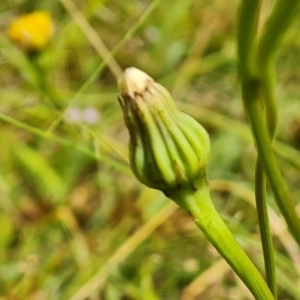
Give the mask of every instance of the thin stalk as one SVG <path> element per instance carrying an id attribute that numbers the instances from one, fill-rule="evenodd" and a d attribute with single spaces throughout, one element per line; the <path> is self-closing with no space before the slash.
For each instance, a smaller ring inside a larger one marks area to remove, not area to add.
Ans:
<path id="1" fill-rule="evenodd" d="M 252 127 L 252 131 L 257 147 L 258 153 L 267 176 L 274 194 L 276 202 L 292 234 L 300 246 L 300 220 L 295 210 L 295 206 L 290 197 L 288 189 L 280 171 L 271 143 L 270 136 L 265 124 L 264 115 L 262 104 L 259 98 L 258 82 L 254 81 L 247 81 L 242 83 L 242 90 L 244 105 L 247 112 Z"/>
<path id="2" fill-rule="evenodd" d="M 253 7 L 253 1 L 243 0 L 240 11 L 238 31 L 238 49 L 240 70 L 239 70 L 242 82 L 247 82 L 251 85 L 253 78 L 257 77 L 256 61 L 257 39 L 257 29 L 259 16 L 261 5 L 261 1 L 256 0 Z M 257 213 L 259 222 L 259 228 L 261 236 L 264 259 L 265 270 L 267 283 L 276 300 L 277 298 L 276 275 L 275 269 L 274 250 L 270 230 L 266 199 L 265 195 L 266 191 L 266 180 L 259 156 L 258 156 L 256 164 L 255 189 Z M 268 126 L 270 131 L 270 136 L 274 136 L 277 124 L 277 110 L 276 103 L 274 99 L 273 90 L 271 85 L 272 81 L 265 81 L 265 87 L 263 90 L 267 99 L 269 98 L 267 110 L 266 110 Z M 251 97 L 248 101 L 252 101 Z"/>
<path id="3" fill-rule="evenodd" d="M 281 0 L 277 0 L 263 28 L 258 44 L 257 56 L 256 58 L 257 68 L 259 69 L 258 76 L 260 83 L 259 88 L 264 106 L 265 110 L 265 114 L 270 136 L 270 140 L 272 144 L 274 138 L 278 120 L 278 112 L 275 94 L 275 61 L 274 57 L 280 42 L 300 7 L 300 0 L 294 0 L 289 1 Z M 293 203 L 290 200 L 286 200 L 275 196 L 279 207 L 283 215 L 286 215 L 280 208 L 285 206 L 285 200 L 293 207 Z M 275 186 L 271 184 L 274 194 L 285 194 L 274 190 L 280 188 L 280 186 Z M 299 218 L 296 214 L 290 218 L 294 219 L 296 223 L 300 224 Z M 284 181 L 279 171 L 282 183 Z M 298 230 L 297 237 L 300 234 Z M 288 195 L 285 196 L 289 199 Z M 277 161 L 275 161 L 275 162 L 277 166 Z M 270 182 L 272 180 L 268 178 Z M 279 170 L 278 165 L 277 168 Z"/>
<path id="4" fill-rule="evenodd" d="M 240 10 L 238 24 L 239 24 L 237 33 L 238 37 L 238 47 L 239 69 L 239 74 L 242 79 L 246 79 L 255 75 L 256 69 L 255 70 L 256 41 L 257 27 L 262 0 L 244 0 L 241 5 Z"/>
<path id="5" fill-rule="evenodd" d="M 265 66 L 266 66 L 273 62 L 275 52 L 279 45 L 281 40 L 299 9 L 300 4 L 300 0 L 288 0 L 290 1 L 282 0 L 277 0 L 273 8 L 271 13 L 266 22 L 263 28 L 261 36 L 259 40 L 258 47 L 257 58 L 258 66 L 261 66 L 263 71 Z"/>
<path id="6" fill-rule="evenodd" d="M 261 237 L 264 260 L 264 263 L 267 283 L 275 299 L 277 299 L 277 285 L 275 265 L 274 252 L 272 237 L 270 230 L 270 225 L 269 221 L 267 204 L 266 197 L 266 179 L 259 157 L 257 157 L 255 177 L 255 196 L 257 212 L 260 231 Z"/>
<path id="7" fill-rule="evenodd" d="M 300 7 L 300 0 L 294 0 L 288 1 L 282 0 L 277 0 L 270 14 L 265 23 L 257 45 L 257 51 L 256 62 L 258 70 L 258 75 L 261 82 L 260 89 L 261 89 L 262 97 L 266 111 L 266 119 L 270 132 L 271 140 L 274 137 L 278 121 L 278 114 L 277 103 L 275 95 L 275 61 L 274 57 L 279 44 Z"/>
<path id="8" fill-rule="evenodd" d="M 271 144 L 276 127 L 276 121 L 272 121 L 276 107 L 274 101 L 270 69 L 269 68 L 272 64 L 273 55 L 281 38 L 285 32 L 299 6 L 299 0 L 294 0 L 289 2 L 278 0 L 275 4 L 274 8 L 266 24 L 258 45 L 257 59 L 253 62 L 253 55 L 248 52 L 255 52 L 255 30 L 257 23 L 257 15 L 247 16 L 247 9 L 250 9 L 252 0 L 245 0 L 242 4 L 238 30 L 238 51 L 239 55 L 240 71 L 242 82 L 242 93 L 244 106 L 249 118 L 252 128 L 253 135 L 257 145 L 258 153 L 276 199 L 277 204 L 297 242 L 300 244 L 300 220 L 295 211 L 294 205 L 290 198 L 288 189 L 279 169 Z M 262 66 L 268 67 L 265 74 L 270 79 L 262 80 L 257 69 Z M 266 117 L 269 127 L 267 130 L 264 115 L 263 104 L 266 110 Z M 245 49 L 245 42 L 248 38 L 247 45 L 251 48 Z M 243 29 L 246 26 L 250 26 L 248 30 Z M 253 9 L 252 14 L 258 11 Z M 269 94 L 269 98 L 264 96 Z"/>
<path id="9" fill-rule="evenodd" d="M 177 191 L 168 196 L 189 212 L 193 217 L 195 222 L 222 257 L 223 257 L 252 293 L 256 300 L 270 300 L 274 298 L 262 276 L 248 256 L 236 241 L 232 234 L 215 209 L 211 200 L 209 192 L 209 188 L 206 179 L 202 178 L 196 182 L 194 189 Z"/>

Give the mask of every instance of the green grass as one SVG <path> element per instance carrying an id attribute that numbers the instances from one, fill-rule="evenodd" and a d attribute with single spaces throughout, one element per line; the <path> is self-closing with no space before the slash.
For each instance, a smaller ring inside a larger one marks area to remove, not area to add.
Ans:
<path id="1" fill-rule="evenodd" d="M 128 135 L 116 97 L 117 91 L 116 75 L 124 68 L 133 66 L 143 70 L 171 91 L 180 108 L 197 119 L 209 132 L 212 142 L 212 151 L 207 176 L 211 182 L 213 202 L 239 242 L 259 268 L 263 270 L 262 252 L 258 232 L 257 218 L 254 206 L 254 167 L 256 154 L 243 110 L 238 81 L 235 42 L 237 1 L 131 1 L 75 1 L 78 11 L 68 5 L 70 1 L 26 1 L 2 1 L 0 5 L 0 236 L 0 299 L 10 300 L 29 299 L 73 300 L 78 299 L 154 299 L 253 299 L 241 282 L 234 275 L 201 233 L 188 215 L 158 192 L 142 186 L 131 174 L 128 163 Z M 277 63 L 279 110 L 278 136 L 275 146 L 279 161 L 293 199 L 299 199 L 300 165 L 300 137 L 299 38 L 300 24 L 297 19 L 283 42 Z M 49 83 L 48 90 L 40 90 L 34 68 L 27 56 L 7 39 L 6 29 L 16 15 L 39 9 L 45 9 L 53 16 L 56 29 L 51 45 L 40 54 L 39 62 Z M 271 194 L 269 192 L 270 218 L 274 245 L 279 288 L 279 299 L 300 299 L 299 286 L 300 275 L 299 250 L 281 219 Z M 56 109 L 51 101 L 53 94 L 62 109 Z M 91 25 L 82 32 L 83 20 Z M 69 119 L 74 114 L 79 118 L 76 122 Z M 79 10 L 83 18 L 75 18 Z M 97 113 L 94 121 L 90 119 Z"/>

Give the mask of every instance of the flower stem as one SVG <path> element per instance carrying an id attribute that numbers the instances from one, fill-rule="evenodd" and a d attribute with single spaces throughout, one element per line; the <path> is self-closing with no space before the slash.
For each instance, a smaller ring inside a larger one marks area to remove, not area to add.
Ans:
<path id="1" fill-rule="evenodd" d="M 269 226 L 265 193 L 266 187 L 265 171 L 274 194 L 277 204 L 287 223 L 296 241 L 300 244 L 300 220 L 295 211 L 294 205 L 290 197 L 288 189 L 279 169 L 277 161 L 272 148 L 272 144 L 275 135 L 278 119 L 278 112 L 275 94 L 275 61 L 274 56 L 282 38 L 300 6 L 300 0 L 285 1 L 283 0 L 276 0 L 272 10 L 269 16 L 263 26 L 259 39 L 257 37 L 257 21 L 259 13 L 259 4 L 257 0 L 255 7 L 251 10 L 249 16 L 249 9 L 252 1 L 244 0 L 241 7 L 238 31 L 238 45 L 240 74 L 242 81 L 242 91 L 244 106 L 249 118 L 252 127 L 252 131 L 258 150 L 258 156 L 256 170 L 255 186 L 257 209 L 260 231 L 262 239 L 262 245 L 265 261 L 266 276 L 268 284 L 275 297 L 277 298 L 274 253 Z M 248 48 L 244 47 L 246 42 Z"/>
<path id="2" fill-rule="evenodd" d="M 253 5 L 252 1 L 244 0 L 241 7 L 240 11 L 238 31 L 238 48 L 240 69 L 240 73 L 243 84 L 251 86 L 254 78 L 258 76 L 256 66 L 257 60 L 256 56 L 257 52 L 257 25 L 262 1 L 256 0 Z M 276 275 L 274 257 L 274 252 L 268 217 L 266 198 L 266 180 L 260 157 L 258 155 L 256 165 L 255 188 L 256 203 L 260 234 L 261 234 L 262 246 L 267 284 L 272 292 L 275 299 L 277 298 Z M 265 110 L 270 136 L 273 140 L 277 124 L 277 110 L 276 103 L 272 86 L 274 77 L 271 77 L 273 68 L 270 62 L 270 68 L 266 70 L 266 75 L 259 78 L 264 82 L 262 92 L 264 93 L 265 105 Z M 246 112 L 247 108 L 245 97 L 243 97 Z M 253 100 L 250 96 L 247 100 L 251 101 Z"/>
<path id="3" fill-rule="evenodd" d="M 278 117 L 278 113 L 275 95 L 275 61 L 274 56 L 282 38 L 286 32 L 289 26 L 300 7 L 300 0 L 294 0 L 288 1 L 282 0 L 277 0 L 270 14 L 265 23 L 257 45 L 256 65 L 259 70 L 258 75 L 261 82 L 261 87 L 262 98 L 266 111 L 266 118 L 272 140 L 274 137 L 277 125 Z"/>
<path id="4" fill-rule="evenodd" d="M 277 298 L 277 284 L 275 267 L 274 252 L 273 244 L 270 229 L 266 197 L 266 178 L 259 157 L 257 157 L 255 177 L 255 196 L 257 212 L 260 231 L 264 258 L 264 262 L 266 275 L 266 280 L 269 287 L 276 300 Z"/>
<path id="5" fill-rule="evenodd" d="M 274 95 L 274 54 L 284 33 L 285 33 L 295 13 L 299 7 L 300 0 L 287 1 L 277 0 L 271 13 L 264 27 L 260 38 L 256 46 L 256 37 L 257 17 L 259 10 L 252 8 L 250 16 L 247 10 L 251 5 L 252 1 L 244 0 L 242 4 L 239 22 L 238 33 L 238 46 L 240 71 L 242 82 L 242 94 L 245 110 L 247 113 L 252 127 L 252 131 L 257 147 L 260 160 L 265 171 L 276 199 L 277 204 L 287 223 L 296 241 L 300 244 L 300 220 L 295 211 L 294 204 L 290 198 L 288 189 L 279 169 L 278 164 L 271 145 L 276 128 L 277 122 L 277 112 L 276 103 Z M 247 40 L 248 50 L 245 46 L 245 40 Z M 256 53 L 256 57 L 254 60 L 252 52 Z M 259 7 L 258 0 L 256 0 L 256 7 Z M 248 31 L 243 27 L 249 26 Z M 261 73 L 257 70 L 263 70 Z"/>
<path id="6" fill-rule="evenodd" d="M 194 219 L 195 222 L 209 240 L 249 289 L 257 300 L 275 300 L 266 283 L 260 273 L 244 251 L 236 241 L 232 234 L 215 209 L 211 200 L 209 192 L 209 188 L 206 179 L 202 178 L 196 182 L 194 189 L 184 189 L 167 195 L 190 213 Z"/>
<path id="7" fill-rule="evenodd" d="M 295 210 L 295 207 L 290 197 L 288 189 L 280 171 L 272 146 L 268 130 L 266 127 L 264 117 L 262 104 L 259 98 L 257 82 L 253 81 L 253 82 L 247 81 L 249 82 L 243 82 L 242 86 L 242 90 L 245 108 L 248 113 L 249 119 L 252 127 L 252 131 L 257 145 L 258 153 L 274 194 L 277 204 L 287 223 L 290 230 L 298 244 L 300 245 L 300 220 Z"/>
<path id="8" fill-rule="evenodd" d="M 258 22 L 260 9 L 262 0 L 243 0 L 240 10 L 239 15 L 237 36 L 238 42 L 239 75 L 242 79 L 246 79 L 255 75 L 256 70 L 255 69 L 256 41 L 257 26 Z"/>
<path id="9" fill-rule="evenodd" d="M 277 0 L 274 5 L 272 11 L 264 25 L 260 39 L 259 38 L 257 57 L 257 61 L 260 66 L 261 63 L 262 71 L 266 65 L 273 64 L 274 55 L 284 34 L 285 34 L 288 28 L 300 7 L 300 0 L 291 0 L 287 1 L 283 0 Z"/>

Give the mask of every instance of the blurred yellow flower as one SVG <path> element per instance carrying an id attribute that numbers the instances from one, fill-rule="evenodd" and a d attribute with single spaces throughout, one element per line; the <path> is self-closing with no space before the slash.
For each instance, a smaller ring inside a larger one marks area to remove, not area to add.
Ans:
<path id="1" fill-rule="evenodd" d="M 54 26 L 50 17 L 48 13 L 43 11 L 38 11 L 30 14 L 24 15 L 19 17 L 13 21 L 8 29 L 8 35 L 11 40 L 17 45 L 24 50 L 29 52 L 42 50 L 47 46 L 53 34 L 54 30 Z"/>

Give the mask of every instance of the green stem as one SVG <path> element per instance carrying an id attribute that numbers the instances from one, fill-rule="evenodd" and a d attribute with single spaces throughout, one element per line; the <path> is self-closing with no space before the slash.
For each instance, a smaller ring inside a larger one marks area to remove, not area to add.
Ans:
<path id="1" fill-rule="evenodd" d="M 270 137 L 270 143 L 274 139 L 278 122 L 278 111 L 275 93 L 275 61 L 274 56 L 277 46 L 291 19 L 291 15 L 288 15 L 293 11 L 293 6 L 287 5 L 281 1 L 277 1 L 275 7 L 264 25 L 262 33 L 258 42 L 257 51 L 256 63 L 259 70 L 258 75 L 260 82 L 260 91 L 264 106 L 265 117 Z M 260 159 L 258 156 L 256 165 L 255 186 L 256 204 L 262 244 L 267 284 L 277 300 L 277 285 L 273 244 L 270 229 L 266 196 L 266 179 Z"/>
<path id="2" fill-rule="evenodd" d="M 257 145 L 258 153 L 274 194 L 276 202 L 281 212 L 285 219 L 290 230 L 298 244 L 300 245 L 300 219 L 296 213 L 294 205 L 290 197 L 288 189 L 278 166 L 276 158 L 273 150 L 271 144 L 270 136 L 268 130 L 265 125 L 263 109 L 262 104 L 259 98 L 258 86 L 258 82 L 254 80 L 250 81 L 242 82 L 242 91 L 245 109 L 246 109 L 252 127 L 252 131 Z"/>
<path id="3" fill-rule="evenodd" d="M 256 62 L 257 68 L 253 63 L 253 55 L 251 55 L 251 50 L 255 49 L 255 27 L 257 23 L 257 10 L 252 10 L 253 16 L 247 16 L 247 10 L 250 7 L 249 0 L 244 0 L 242 6 L 238 31 L 238 48 L 240 64 L 240 70 L 242 81 L 242 93 L 244 105 L 251 123 L 253 135 L 258 149 L 259 156 L 275 196 L 277 204 L 297 242 L 300 244 L 300 220 L 295 211 L 294 205 L 290 198 L 289 192 L 278 166 L 271 144 L 276 127 L 277 119 L 276 107 L 273 94 L 272 68 L 272 63 L 273 55 L 281 38 L 286 30 L 299 5 L 299 1 L 277 1 L 265 27 L 259 42 Z M 265 106 L 269 130 L 265 127 L 264 112 L 262 102 Z M 258 74 L 258 68 L 265 69 L 263 79 Z M 246 49 L 244 40 L 248 39 L 247 44 L 250 48 Z M 245 30 L 243 26 L 249 26 L 250 29 Z M 256 0 L 256 7 L 258 7 Z"/>
<path id="4" fill-rule="evenodd" d="M 277 299 L 277 287 L 275 266 L 274 251 L 271 233 L 270 232 L 270 227 L 268 213 L 266 197 L 266 178 L 260 161 L 258 156 L 256 164 L 255 183 L 255 196 L 257 212 L 260 231 L 263 251 L 266 276 L 267 283 L 275 299 Z"/>
<path id="5" fill-rule="evenodd" d="M 270 136 L 270 140 L 273 141 L 275 135 L 278 122 L 278 114 L 277 103 L 275 95 L 275 68 L 274 63 L 271 63 L 263 69 L 259 76 L 260 84 L 260 88 L 261 98 L 264 104 L 265 113 L 267 126 L 268 126 Z"/>
<path id="6" fill-rule="evenodd" d="M 256 39 L 257 27 L 259 16 L 260 9 L 262 1 L 260 0 L 244 0 L 241 5 L 240 10 L 238 24 L 239 24 L 237 33 L 238 43 L 239 72 L 242 79 L 247 78 L 254 76 L 256 71 L 255 66 L 256 44 Z"/>
<path id="7" fill-rule="evenodd" d="M 256 66 L 257 34 L 257 27 L 261 4 L 261 1 L 243 0 L 240 11 L 238 31 L 238 47 L 240 74 L 243 83 L 247 82 L 251 85 L 254 78 L 258 77 L 258 74 Z M 264 259 L 266 277 L 268 285 L 273 294 L 275 299 L 277 298 L 276 275 L 275 269 L 274 252 L 270 230 L 265 193 L 266 189 L 266 179 L 258 156 L 256 168 L 255 187 L 257 212 L 259 223 L 259 228 L 261 236 Z M 275 98 L 273 92 L 271 76 L 261 76 L 264 81 L 262 92 L 266 95 L 264 95 L 266 100 L 266 112 L 268 125 L 270 132 L 270 136 L 274 136 L 277 124 L 277 110 Z M 265 71 L 269 72 L 272 68 Z M 248 100 L 251 101 L 251 96 Z"/>
<path id="8" fill-rule="evenodd" d="M 277 0 L 268 18 L 263 27 L 263 29 L 257 45 L 257 55 L 256 59 L 257 69 L 259 69 L 258 75 L 261 82 L 262 99 L 263 99 L 266 111 L 266 115 L 268 126 L 270 131 L 271 139 L 274 137 L 277 125 L 278 117 L 278 113 L 275 95 L 275 61 L 274 56 L 282 38 L 286 32 L 290 24 L 299 9 L 300 0 L 294 0 L 289 1 L 281 0 Z"/>
<path id="9" fill-rule="evenodd" d="M 278 113 L 275 95 L 275 63 L 274 54 L 282 38 L 293 18 L 299 8 L 299 0 L 286 1 L 282 0 L 277 0 L 270 15 L 265 23 L 257 45 L 256 46 L 255 39 L 257 20 L 257 10 L 252 12 L 252 17 L 247 16 L 247 10 L 250 4 L 248 0 L 244 0 L 241 11 L 238 33 L 239 53 L 242 83 L 242 89 L 244 105 L 249 117 L 254 137 L 258 148 L 259 158 L 257 162 L 256 177 L 256 196 L 257 208 L 265 262 L 267 281 L 276 299 L 275 269 L 274 265 L 272 241 L 269 229 L 265 193 L 265 179 L 263 173 L 262 164 L 274 193 L 277 204 L 297 242 L 300 244 L 300 221 L 295 211 L 293 203 L 290 198 L 289 192 L 281 174 L 274 154 L 271 145 L 274 138 L 278 120 Z M 255 62 L 249 52 L 256 52 Z M 248 50 L 244 46 L 246 39 L 249 46 Z M 250 26 L 249 29 L 245 31 L 244 26 Z M 248 23 L 244 21 L 245 17 L 248 18 Z"/>
<path id="10" fill-rule="evenodd" d="M 259 40 L 256 60 L 258 72 L 258 78 L 260 82 L 259 87 L 261 93 L 260 97 L 264 104 L 266 119 L 268 125 L 271 143 L 274 138 L 277 125 L 278 113 L 275 95 L 275 61 L 274 56 L 282 38 L 286 32 L 293 19 L 300 7 L 300 0 L 294 0 L 288 1 L 282 0 L 277 0 L 270 15 L 265 23 Z M 274 179 L 268 178 L 276 198 L 279 208 L 284 216 L 291 219 L 289 222 L 293 224 L 293 230 L 298 230 L 298 232 L 293 232 L 298 236 L 297 240 L 299 244 L 299 236 L 300 220 L 294 211 L 293 204 L 289 198 L 289 194 L 287 188 L 278 168 L 277 161 L 274 159 L 274 163 L 277 170 L 275 176 L 285 187 L 279 185 L 275 185 Z M 282 212 L 282 208 L 285 207 L 285 201 L 287 202 L 289 207 Z M 256 140 L 257 145 L 263 143 Z M 285 193 L 286 200 L 282 197 Z M 283 192 L 277 191 L 282 188 Z M 291 215 L 288 217 L 289 210 Z M 257 135 L 254 131 L 254 136 Z M 272 168 L 270 165 L 268 169 Z M 263 162 L 265 165 L 267 162 Z"/>
<path id="11" fill-rule="evenodd" d="M 193 217 L 195 222 L 209 240 L 249 289 L 257 300 L 274 300 L 274 298 L 266 283 L 260 273 L 244 251 L 236 241 L 232 234 L 215 209 L 211 200 L 209 192 L 209 188 L 205 178 L 198 180 L 195 188 L 187 190 L 183 189 L 167 195 L 173 200 L 188 211 Z"/>
<path id="12" fill-rule="evenodd" d="M 258 66 L 262 70 L 271 63 L 273 62 L 274 55 L 276 50 L 277 49 L 282 38 L 286 32 L 290 24 L 297 13 L 300 5 L 300 0 L 277 0 L 273 8 L 271 13 L 266 22 L 263 28 L 260 39 L 259 38 L 257 57 Z"/>

